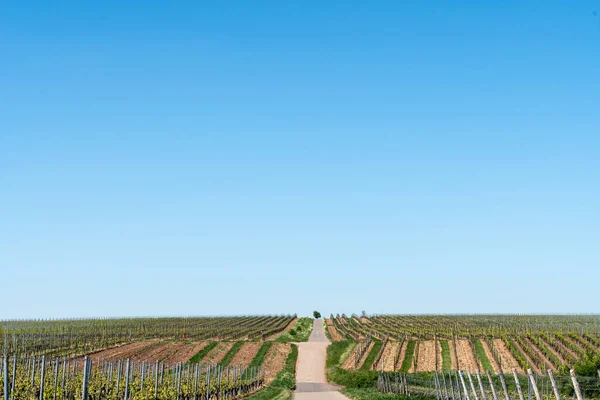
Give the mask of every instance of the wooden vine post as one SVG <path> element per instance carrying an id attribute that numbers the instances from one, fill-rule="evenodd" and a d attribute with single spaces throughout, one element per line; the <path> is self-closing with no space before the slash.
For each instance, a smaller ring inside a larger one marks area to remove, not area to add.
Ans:
<path id="1" fill-rule="evenodd" d="M 516 369 L 517 368 L 513 368 L 512 370 L 516 385 L 517 390 L 519 395 L 520 400 L 525 400 L 524 397 L 521 387 Z"/>
<path id="2" fill-rule="evenodd" d="M 555 380 L 554 375 L 552 370 L 548 370 L 548 375 L 551 382 L 552 387 L 556 400 L 561 400 L 559 390 L 557 384 Z"/>
<path id="3" fill-rule="evenodd" d="M 497 394 L 495 389 L 491 375 L 489 370 L 487 370 L 486 373 L 491 390 L 493 400 L 498 400 Z"/>
<path id="4" fill-rule="evenodd" d="M 575 394 L 576 394 L 578 400 L 584 400 L 579 383 L 576 377 L 576 375 L 574 369 L 571 369 L 570 372 L 571 377 L 573 385 L 575 390 Z"/>
<path id="5" fill-rule="evenodd" d="M 528 369 L 527 372 L 531 387 L 532 387 L 536 398 L 536 400 L 541 400 L 540 394 L 536 383 L 535 378 L 531 369 Z"/>

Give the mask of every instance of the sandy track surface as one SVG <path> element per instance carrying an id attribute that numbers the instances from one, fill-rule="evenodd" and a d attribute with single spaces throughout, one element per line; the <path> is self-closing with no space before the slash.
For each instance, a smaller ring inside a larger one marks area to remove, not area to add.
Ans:
<path id="1" fill-rule="evenodd" d="M 467 371 L 474 372 L 478 371 L 478 364 L 470 347 L 467 339 L 459 339 L 456 340 L 459 365 L 460 369 Z"/>
<path id="2" fill-rule="evenodd" d="M 324 333 L 323 320 L 315 320 L 313 326 L 313 330 L 308 342 L 298 344 L 299 350 L 296 377 L 296 384 L 297 388 L 294 394 L 294 400 L 348 400 L 348 398 L 338 392 L 338 387 L 327 383 L 325 375 L 326 347 L 330 344 Z"/>
<path id="3" fill-rule="evenodd" d="M 425 341 L 420 341 L 419 347 L 419 351 L 417 363 L 417 372 L 431 372 L 436 370 L 436 346 L 435 341 L 431 340 L 427 340 Z"/>
<path id="4" fill-rule="evenodd" d="M 488 345 L 486 340 L 484 339 L 480 339 L 480 341 L 491 364 L 494 371 L 495 372 L 497 373 L 499 369 L 499 365 L 498 364 L 493 356 L 492 352 Z"/>
<path id="5" fill-rule="evenodd" d="M 523 372 L 519 365 L 510 352 L 506 346 L 502 339 L 494 339 L 493 342 L 495 348 L 500 356 L 501 362 L 501 370 L 509 372 L 515 367 L 519 373 L 523 373 Z"/>
<path id="6" fill-rule="evenodd" d="M 232 359 L 229 365 L 236 366 L 240 366 L 247 367 L 251 362 L 258 352 L 259 348 L 264 344 L 261 342 L 245 342 L 242 346 Z"/>

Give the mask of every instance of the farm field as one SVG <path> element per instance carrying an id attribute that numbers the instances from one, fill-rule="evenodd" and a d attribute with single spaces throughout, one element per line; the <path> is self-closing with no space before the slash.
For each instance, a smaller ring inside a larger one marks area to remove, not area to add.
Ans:
<path id="1" fill-rule="evenodd" d="M 192 318 L 148 318 L 50 321 L 5 321 L 0 325 L 2 337 L 0 353 L 4 355 L 0 370 L 0 396 L 7 392 L 13 400 L 39 398 L 79 399 L 84 398 L 168 399 L 181 398 L 207 398 L 225 396 L 232 398 L 246 396 L 267 386 L 276 379 L 295 345 L 288 343 L 306 323 L 306 319 L 299 319 L 295 316 L 259 316 Z"/>
<path id="2" fill-rule="evenodd" d="M 333 315 L 325 320 L 327 333 L 333 341 L 350 340 L 358 343 L 342 367 L 349 370 L 364 369 L 405 372 L 410 373 L 454 370 L 491 372 L 516 370 L 521 375 L 530 369 L 537 374 L 544 374 L 549 369 L 560 375 L 566 375 L 573 366 L 582 359 L 600 356 L 600 321 L 598 316 L 584 315 L 536 315 L 532 316 L 518 315 L 443 315 L 439 316 L 393 315 L 359 316 Z"/>

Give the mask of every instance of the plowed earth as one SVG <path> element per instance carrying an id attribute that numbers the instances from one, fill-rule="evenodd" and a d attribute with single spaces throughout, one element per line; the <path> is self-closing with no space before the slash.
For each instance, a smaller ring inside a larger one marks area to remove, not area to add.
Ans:
<path id="1" fill-rule="evenodd" d="M 478 370 L 478 364 L 470 347 L 467 339 L 456 339 L 458 358 L 459 368 L 463 370 L 474 372 Z"/>
<path id="2" fill-rule="evenodd" d="M 273 343 L 266 356 L 263 362 L 263 366 L 265 370 L 265 378 L 268 383 L 275 379 L 276 376 L 285 364 L 286 359 L 288 355 L 291 351 L 291 347 L 289 344 L 277 343 Z"/>
<path id="3" fill-rule="evenodd" d="M 519 373 L 523 373 L 522 369 L 519 366 L 517 362 L 512 355 L 506 346 L 502 339 L 493 339 L 494 346 L 500 357 L 501 361 L 501 366 L 500 366 L 503 371 L 512 371 L 513 368 L 516 368 Z"/>
<path id="4" fill-rule="evenodd" d="M 419 350 L 417 364 L 417 372 L 430 372 L 436 370 L 436 360 L 437 354 L 436 349 L 436 345 L 435 341 L 431 340 L 425 341 L 419 341 Z"/>
<path id="5" fill-rule="evenodd" d="M 230 364 L 230 365 L 235 366 L 240 366 L 247 367 L 251 362 L 258 352 L 259 348 L 262 346 L 262 342 L 248 342 L 244 343 L 237 353 L 234 356 Z"/>

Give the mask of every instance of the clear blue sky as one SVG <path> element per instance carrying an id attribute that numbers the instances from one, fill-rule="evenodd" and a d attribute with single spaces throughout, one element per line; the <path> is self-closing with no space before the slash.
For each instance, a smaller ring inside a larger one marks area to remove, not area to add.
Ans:
<path id="1" fill-rule="evenodd" d="M 404 313 L 508 312 L 598 312 L 597 292 L 600 279 L 600 26 L 600 1 L 331 1 L 237 1 L 224 3 L 116 1 L 2 2 L 0 14 L 0 318 L 139 315 L 178 315 L 335 312 Z"/>

